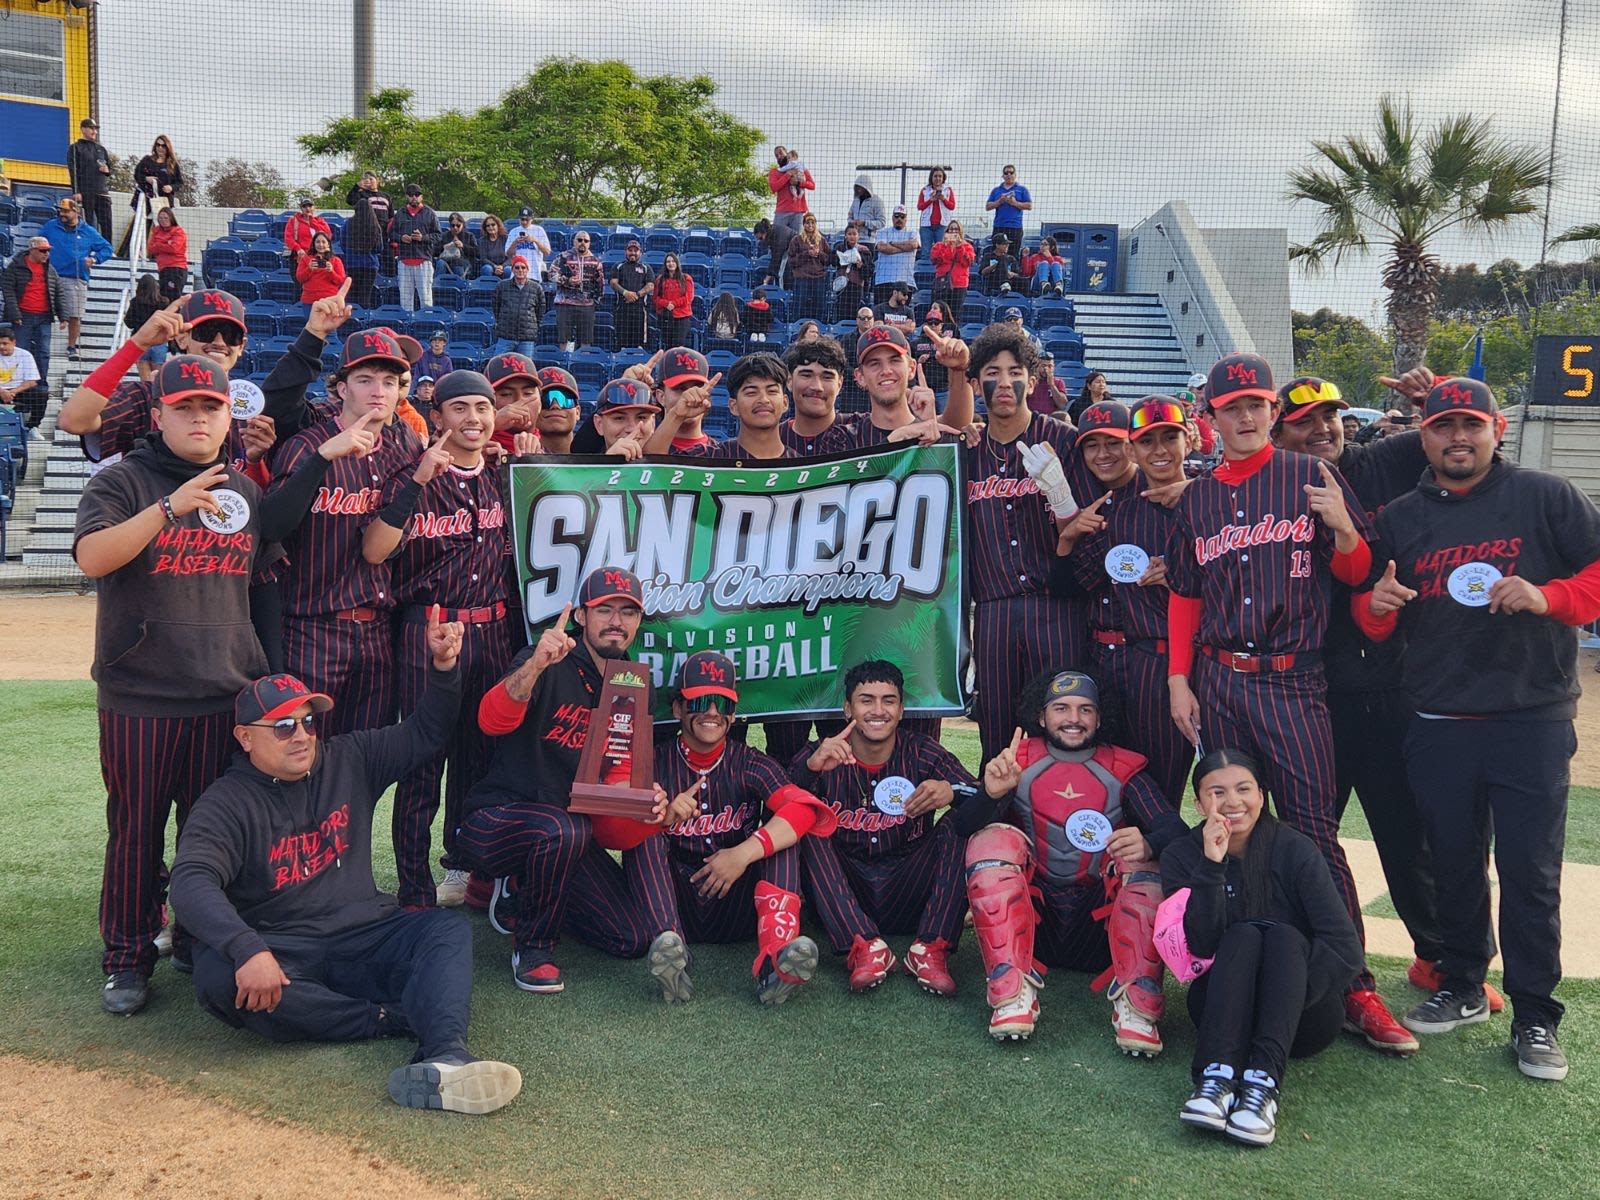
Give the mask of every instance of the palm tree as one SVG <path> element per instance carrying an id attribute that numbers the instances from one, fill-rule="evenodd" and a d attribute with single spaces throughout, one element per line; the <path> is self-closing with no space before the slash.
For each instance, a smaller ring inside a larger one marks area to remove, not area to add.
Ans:
<path id="1" fill-rule="evenodd" d="M 1552 183 L 1544 152 L 1494 135 L 1490 121 L 1463 114 L 1447 118 L 1425 132 L 1417 130 L 1410 103 L 1386 95 L 1379 101 L 1379 128 L 1376 143 L 1359 136 L 1313 143 L 1320 161 L 1291 173 L 1287 199 L 1318 205 L 1321 229 L 1308 245 L 1292 245 L 1289 257 L 1310 271 L 1339 262 L 1347 252 L 1368 252 L 1375 241 L 1389 245 L 1382 275 L 1393 339 L 1395 375 L 1421 364 L 1426 349 L 1428 326 L 1438 295 L 1442 267 L 1428 245 L 1453 227 L 1488 236 L 1537 209 L 1538 193 Z"/>
<path id="2" fill-rule="evenodd" d="M 1593 252 L 1600 252 L 1600 221 L 1572 227 L 1551 239 L 1550 245 L 1574 243 L 1587 243 Z"/>

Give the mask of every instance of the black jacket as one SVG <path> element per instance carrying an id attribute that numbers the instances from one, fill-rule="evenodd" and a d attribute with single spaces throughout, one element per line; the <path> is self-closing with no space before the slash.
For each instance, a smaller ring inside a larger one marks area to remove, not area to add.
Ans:
<path id="1" fill-rule="evenodd" d="M 435 210 L 424 204 L 414 213 L 404 206 L 396 210 L 388 228 L 388 236 L 397 259 L 431 259 L 434 255 L 440 238 L 440 227 Z M 403 242 L 401 237 L 416 233 L 424 235 L 421 242 Z"/>
<path id="2" fill-rule="evenodd" d="M 22 294 L 33 278 L 27 259 L 27 248 L 23 247 L 0 274 L 0 294 L 3 294 L 4 318 L 7 323 L 18 326 L 23 316 L 20 306 Z M 46 263 L 46 291 L 47 311 L 52 321 L 59 310 L 59 277 L 53 266 Z"/>
<path id="3" fill-rule="evenodd" d="M 67 161 L 70 184 L 74 193 L 87 197 L 108 192 L 110 175 L 99 172 L 99 164 L 109 165 L 109 156 L 102 144 L 81 137 L 69 146 Z"/>
<path id="4" fill-rule="evenodd" d="M 496 332 L 498 337 L 519 342 L 536 341 L 545 306 L 545 295 L 541 284 L 530 277 L 524 287 L 519 289 L 513 279 L 507 278 L 501 281 L 491 296 L 491 304 L 496 317 Z"/>
<path id="5" fill-rule="evenodd" d="M 181 164 L 170 160 L 166 163 L 159 163 L 152 155 L 146 155 L 137 164 L 134 171 L 135 191 L 130 201 L 130 207 L 137 207 L 138 193 L 141 189 L 152 199 L 168 199 L 176 203 L 184 182 Z M 170 194 L 161 191 L 163 186 L 171 186 L 172 190 Z"/>

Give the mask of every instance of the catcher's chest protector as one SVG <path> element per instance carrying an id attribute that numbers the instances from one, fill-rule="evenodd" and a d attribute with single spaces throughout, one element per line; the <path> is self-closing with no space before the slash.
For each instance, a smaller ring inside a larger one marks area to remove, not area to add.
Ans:
<path id="1" fill-rule="evenodd" d="M 1121 793 L 1124 782 L 1113 770 L 1118 765 L 1112 747 L 1097 747 L 1090 751 L 1070 752 L 1057 749 L 1041 738 L 1031 738 L 1022 744 L 1024 766 L 1015 804 L 1019 824 L 1032 839 L 1037 872 L 1052 883 L 1063 886 L 1085 883 L 1100 876 L 1104 850 L 1104 837 L 1122 822 Z"/>

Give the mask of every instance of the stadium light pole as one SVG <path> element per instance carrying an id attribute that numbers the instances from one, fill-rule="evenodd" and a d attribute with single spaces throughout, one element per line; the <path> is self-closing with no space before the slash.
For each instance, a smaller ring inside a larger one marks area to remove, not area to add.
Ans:
<path id="1" fill-rule="evenodd" d="M 353 59 L 354 115 L 359 118 L 367 115 L 369 98 L 373 88 L 373 48 L 375 24 L 375 0 L 353 0 Z"/>
<path id="2" fill-rule="evenodd" d="M 900 204 L 905 204 L 907 199 L 907 181 L 909 171 L 930 171 L 937 169 L 945 171 L 947 178 L 952 168 L 943 164 L 915 164 L 907 162 L 902 162 L 898 164 L 858 165 L 854 168 L 857 172 L 880 171 L 898 171 L 900 175 Z"/>

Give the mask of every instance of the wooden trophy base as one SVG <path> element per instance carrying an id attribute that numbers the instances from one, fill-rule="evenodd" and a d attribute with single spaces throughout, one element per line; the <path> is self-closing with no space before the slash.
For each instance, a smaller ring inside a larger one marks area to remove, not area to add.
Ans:
<path id="1" fill-rule="evenodd" d="M 643 790 L 625 786 L 617 786 L 594 783 L 579 783 L 574 786 L 569 807 L 573 813 L 622 817 L 647 822 L 653 818 L 656 799 L 653 789 Z"/>

